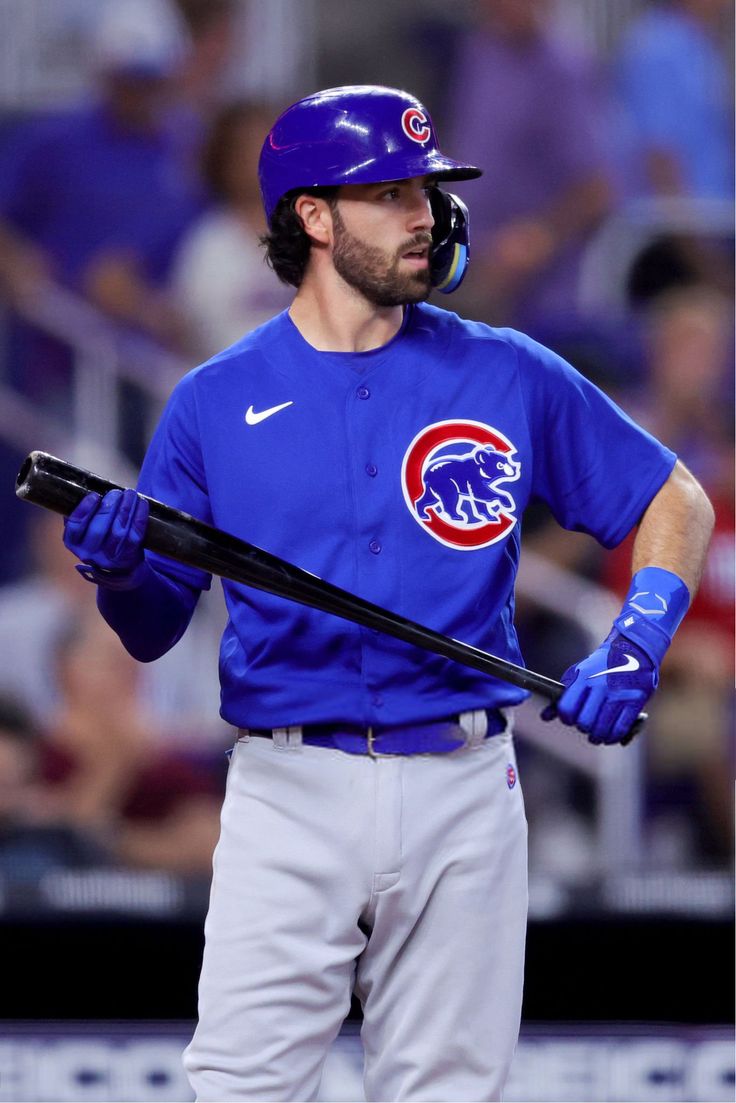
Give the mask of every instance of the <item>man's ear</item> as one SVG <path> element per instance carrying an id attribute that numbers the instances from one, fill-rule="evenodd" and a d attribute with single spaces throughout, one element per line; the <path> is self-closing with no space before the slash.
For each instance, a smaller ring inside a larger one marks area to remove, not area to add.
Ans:
<path id="1" fill-rule="evenodd" d="M 332 218 L 329 204 L 325 199 L 305 193 L 298 196 L 294 202 L 294 210 L 300 219 L 305 231 L 312 240 L 323 245 L 329 244 L 332 237 Z"/>

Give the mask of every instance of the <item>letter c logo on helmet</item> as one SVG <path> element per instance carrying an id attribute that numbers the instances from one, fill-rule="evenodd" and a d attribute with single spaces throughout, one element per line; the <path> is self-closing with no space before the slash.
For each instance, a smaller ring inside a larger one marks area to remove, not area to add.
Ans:
<path id="1" fill-rule="evenodd" d="M 431 129 L 428 123 L 427 117 L 420 109 L 413 107 L 409 107 L 403 113 L 401 119 L 402 128 L 405 134 L 412 140 L 422 145 L 428 141 L 431 135 Z"/>

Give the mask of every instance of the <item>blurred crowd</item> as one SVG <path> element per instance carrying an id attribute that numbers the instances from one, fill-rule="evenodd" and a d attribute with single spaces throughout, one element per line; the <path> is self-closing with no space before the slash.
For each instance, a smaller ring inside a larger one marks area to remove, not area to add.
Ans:
<path id="1" fill-rule="evenodd" d="M 705 486 L 717 509 L 717 526 L 701 591 L 668 656 L 646 739 L 646 844 L 651 860 L 675 867 L 729 862 L 732 848 L 734 555 L 733 464 L 733 191 L 731 10 L 727 0 L 639 0 L 605 50 L 591 48 L 569 17 L 587 9 L 573 0 L 469 0 L 457 6 L 412 3 L 392 35 L 389 60 L 364 43 L 335 57 L 316 48 L 311 71 L 315 87 L 332 82 L 405 84 L 405 72 L 432 112 L 445 150 L 485 168 L 483 178 L 458 186 L 472 213 L 472 263 L 463 288 L 442 305 L 496 325 L 519 327 L 559 351 L 680 456 Z M 0 114 L 0 386 L 52 419 L 76 456 L 86 443 L 64 434 L 75 421 L 74 376 L 80 354 L 66 331 L 40 321 L 44 302 L 60 289 L 94 308 L 95 322 L 164 352 L 186 371 L 288 305 L 291 294 L 265 265 L 258 238 L 265 231 L 255 168 L 263 136 L 283 105 L 315 89 L 295 83 L 286 99 L 230 94 L 219 77 L 238 62 L 239 21 L 259 0 L 117 0 L 92 5 L 85 54 L 93 90 L 80 102 Z M 132 662 L 94 611 L 94 589 L 79 577 L 60 541 L 60 520 L 4 500 L 0 582 L 0 874 L 29 879 L 50 868 L 113 865 L 207 875 L 216 833 L 229 735 L 217 721 L 217 639 L 225 614 L 215 597 L 206 602 L 175 652 L 146 668 Z M 527 543 L 558 566 L 623 596 L 628 586 L 628 545 L 608 555 L 582 535 L 560 533 L 540 506 L 527 517 Z M 555 677 L 588 647 L 584 630 L 522 600 L 518 627 L 528 663 Z M 119 396 L 118 459 L 136 469 L 145 442 L 141 430 L 159 399 L 145 387 Z M 591 831 L 591 793 L 561 767 L 541 797 Z M 8 431 L 8 418 L 0 422 L 0 456 L 7 474 L 5 500 L 23 452 L 45 444 Z"/>

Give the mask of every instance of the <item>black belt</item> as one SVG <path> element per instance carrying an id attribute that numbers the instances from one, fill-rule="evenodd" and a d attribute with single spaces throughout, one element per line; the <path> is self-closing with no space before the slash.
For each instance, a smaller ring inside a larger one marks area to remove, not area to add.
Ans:
<path id="1" fill-rule="evenodd" d="M 499 709 L 486 709 L 455 716 L 436 721 L 396 726 L 362 726 L 350 724 L 320 724 L 271 729 L 244 728 L 238 730 L 241 738 L 255 737 L 272 739 L 285 745 L 303 744 L 340 750 L 347 753 L 374 756 L 448 753 L 469 744 L 479 743 L 506 730 L 508 721 Z"/>

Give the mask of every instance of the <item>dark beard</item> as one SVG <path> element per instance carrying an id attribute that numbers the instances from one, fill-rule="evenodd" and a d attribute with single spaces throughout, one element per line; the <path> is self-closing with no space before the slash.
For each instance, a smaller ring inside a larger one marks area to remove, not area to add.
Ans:
<path id="1" fill-rule="evenodd" d="M 399 255 L 389 265 L 384 251 L 368 244 L 353 236 L 347 230 L 335 204 L 332 210 L 335 238 L 332 258 L 335 269 L 345 282 L 356 290 L 373 305 L 380 307 L 391 307 L 424 301 L 428 298 L 431 290 L 430 268 L 404 274 L 398 272 L 401 255 L 417 245 L 429 243 L 430 235 L 417 235 L 417 239 L 404 245 Z"/>

